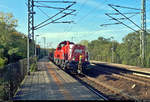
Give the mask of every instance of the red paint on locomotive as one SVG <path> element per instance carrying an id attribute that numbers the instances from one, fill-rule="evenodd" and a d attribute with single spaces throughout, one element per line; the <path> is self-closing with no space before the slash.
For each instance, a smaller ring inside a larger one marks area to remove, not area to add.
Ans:
<path id="1" fill-rule="evenodd" d="M 79 44 L 75 44 L 72 42 L 68 41 L 64 41 L 60 43 L 59 44 L 54 52 L 54 62 L 58 65 L 59 65 L 64 68 L 70 69 L 77 70 L 77 66 L 79 62 L 80 58 L 81 55 L 82 57 L 81 62 L 84 64 L 81 66 L 86 67 L 89 65 L 89 57 L 88 52 L 85 46 Z"/>

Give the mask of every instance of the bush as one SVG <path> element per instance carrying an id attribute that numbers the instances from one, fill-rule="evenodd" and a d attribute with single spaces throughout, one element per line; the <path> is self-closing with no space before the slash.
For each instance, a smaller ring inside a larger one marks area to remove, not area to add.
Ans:
<path id="1" fill-rule="evenodd" d="M 0 78 L 0 102 L 4 97 L 4 85 L 3 84 L 4 82 L 2 78 Z"/>
<path id="2" fill-rule="evenodd" d="M 6 61 L 6 59 L 4 59 L 0 58 L 0 68 L 3 68 Z"/>
<path id="3" fill-rule="evenodd" d="M 33 72 L 37 71 L 37 57 L 32 57 L 31 59 L 31 63 L 32 63 L 30 67 L 30 71 Z"/>

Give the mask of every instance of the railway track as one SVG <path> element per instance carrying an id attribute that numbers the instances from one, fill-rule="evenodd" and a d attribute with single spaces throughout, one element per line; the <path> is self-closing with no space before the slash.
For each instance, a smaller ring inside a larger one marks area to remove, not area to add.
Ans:
<path id="1" fill-rule="evenodd" d="M 132 100 L 130 99 L 135 100 L 138 98 L 128 95 L 127 93 L 123 92 L 123 90 L 118 89 L 106 84 L 102 82 L 100 82 L 96 79 L 88 76 L 84 74 L 84 77 L 78 76 L 79 75 L 75 76 L 76 79 L 81 81 L 81 80 L 85 82 L 87 84 L 89 84 L 85 86 L 88 87 L 89 85 L 93 87 L 94 87 L 94 89 L 98 90 L 99 92 L 100 90 L 100 95 L 98 96 L 106 97 L 102 99 L 107 100 L 125 100 L 129 99 Z M 106 94 L 106 90 L 107 92 L 110 91 L 108 92 L 112 94 L 110 95 Z M 94 91 L 94 93 L 97 93 L 97 91 Z M 93 88 L 92 89 L 93 92 Z"/>
<path id="2" fill-rule="evenodd" d="M 86 82 L 83 80 L 82 79 L 83 76 L 86 77 L 85 75 L 82 75 L 82 77 L 79 75 L 72 75 L 74 78 L 83 84 L 90 90 L 101 98 L 105 100 L 109 100 L 107 96 L 103 94 L 98 90 L 94 88 L 94 87 L 90 85 Z M 89 80 L 89 79 L 88 78 L 88 80 Z"/>
<path id="3" fill-rule="evenodd" d="M 100 97 L 104 99 L 105 100 L 132 100 L 145 99 L 145 96 L 141 96 L 144 95 L 148 95 L 147 91 L 145 90 L 149 88 L 150 90 L 150 82 L 149 78 L 138 76 L 134 73 L 129 73 L 124 71 L 120 71 L 112 68 L 111 69 L 109 68 L 101 67 L 97 65 L 93 66 L 92 66 L 91 70 L 90 70 L 86 73 L 82 75 L 78 75 L 67 73 L 74 77 L 74 78 L 83 84 L 89 89 Z M 111 83 L 106 81 L 102 78 L 101 77 L 102 75 L 106 77 L 109 75 L 112 77 L 117 79 L 118 81 L 115 83 L 114 81 L 111 85 Z M 93 76 L 97 73 L 99 73 L 99 76 L 95 77 L 90 77 Z M 119 87 L 119 83 L 118 85 L 119 82 L 121 86 L 125 86 L 123 87 Z M 143 91 L 144 94 L 141 94 L 139 93 Z M 150 96 L 146 96 L 146 100 L 148 97 Z M 130 88 L 127 86 L 131 86 Z M 128 85 L 129 84 L 131 85 Z"/>
<path id="4" fill-rule="evenodd" d="M 104 99 L 105 100 L 125 100 L 129 99 L 136 100 L 137 98 L 133 96 L 128 95 L 127 93 L 123 92 L 123 90 L 118 89 L 106 84 L 102 82 L 100 82 L 96 79 L 88 76 L 85 74 L 76 75 L 74 74 L 69 73 L 70 75 L 83 84 L 89 89 L 100 97 Z M 105 94 L 104 90 L 105 91 L 111 91 L 112 94 L 113 92 L 113 96 L 112 96 Z M 104 89 L 102 93 L 101 87 L 102 88 Z"/>
<path id="5" fill-rule="evenodd" d="M 128 69 L 128 66 L 125 67 L 124 65 L 122 69 L 121 65 L 120 68 L 117 64 L 117 66 L 105 65 L 97 63 L 92 62 L 92 65 L 96 65 L 104 68 L 110 68 L 108 69 L 118 70 L 120 72 L 126 73 L 126 72 L 135 74 L 135 75 L 147 78 L 150 78 L 150 73 L 147 73 L 143 71 L 139 71 L 137 70 L 138 71 L 134 70 L 130 69 L 132 70 Z M 129 67 L 131 67 L 130 65 Z M 127 68 L 126 69 L 126 67 L 127 67 Z M 142 69 L 142 68 L 141 67 L 141 69 Z"/>
<path id="6" fill-rule="evenodd" d="M 132 82 L 131 87 L 132 90 L 134 90 L 134 95 L 133 92 L 127 91 L 126 88 L 129 90 L 128 88 L 129 87 L 125 87 L 121 89 L 116 85 L 117 86 L 110 85 L 109 84 L 104 82 L 98 78 L 94 78 L 89 76 L 85 74 L 84 73 L 84 78 L 80 78 L 80 79 L 85 81 L 86 82 L 91 81 L 87 84 L 93 85 L 92 86 L 100 91 L 103 91 L 100 89 L 103 89 L 98 87 L 102 87 L 106 89 L 107 89 L 112 92 L 112 94 L 116 97 L 110 97 L 106 95 L 109 99 L 115 99 L 115 100 L 120 98 L 121 100 L 123 99 L 127 100 L 125 99 L 135 100 L 139 99 L 143 99 L 145 98 L 141 95 L 147 95 L 148 93 L 148 89 L 150 89 L 150 81 L 147 77 L 143 77 L 139 76 L 134 73 L 129 73 L 125 72 L 127 73 L 121 71 L 121 72 L 118 70 L 105 68 L 97 66 L 93 66 L 95 67 L 97 72 L 99 71 L 100 72 L 104 72 L 102 73 L 108 74 L 116 78 L 117 77 L 120 81 L 120 79 L 124 80 L 124 83 L 121 84 L 127 84 Z M 135 93 L 138 93 L 143 90 L 143 93 L 146 93 L 144 94 L 142 94 L 138 96 L 139 95 Z M 139 91 L 134 89 L 135 87 L 139 87 Z M 93 73 L 92 73 L 93 75 L 95 74 Z M 144 90 L 142 89 L 143 87 L 144 89 Z"/>
<path id="7" fill-rule="evenodd" d="M 112 68 L 106 68 L 105 66 L 105 68 L 97 66 L 93 66 L 93 69 L 95 69 L 95 71 L 99 71 L 100 73 L 104 73 L 106 78 L 108 75 L 112 77 L 117 79 L 119 81 L 114 82 L 112 81 L 106 82 L 108 81 L 104 81 L 103 77 L 96 78 L 98 81 L 99 82 L 107 83 L 107 85 L 112 84 L 110 85 L 118 88 L 114 90 L 120 89 L 124 91 L 122 91 L 125 97 L 126 96 L 132 96 L 134 100 L 135 99 L 150 99 L 149 97 L 150 87 L 150 79 L 146 78 L 148 77 L 137 76 L 135 72 L 133 73 L 132 74 L 130 70 L 130 73 L 126 72 L 124 72 L 121 70 L 116 70 Z M 120 87 L 121 86 L 123 87 Z"/>
<path id="8" fill-rule="evenodd" d="M 132 74 L 130 70 L 129 73 L 127 71 L 123 71 L 118 69 L 117 70 L 112 68 L 111 69 L 108 67 L 104 67 L 106 68 L 98 66 L 100 69 L 96 69 L 96 70 L 105 72 L 106 73 L 112 74 L 114 76 L 122 78 L 128 80 L 138 83 L 142 84 L 143 85 L 150 86 L 150 78 L 144 77 L 143 78 L 144 75 L 143 73 L 143 77 L 141 74 L 141 76 L 137 75 L 140 73 L 138 73 L 133 72 Z"/>

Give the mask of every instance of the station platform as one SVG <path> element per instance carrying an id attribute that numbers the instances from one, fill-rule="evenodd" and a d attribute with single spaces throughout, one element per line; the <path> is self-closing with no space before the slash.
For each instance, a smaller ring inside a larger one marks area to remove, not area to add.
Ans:
<path id="1" fill-rule="evenodd" d="M 38 62 L 38 70 L 40 71 L 35 72 L 31 72 L 31 73 L 28 77 L 28 74 L 23 81 L 20 88 L 17 91 L 13 98 L 13 100 L 104 100 L 101 98 L 93 92 L 91 91 L 79 82 L 65 72 L 60 69 L 51 62 L 47 61 L 49 60 L 45 58 Z"/>
<path id="2" fill-rule="evenodd" d="M 104 62 L 91 60 L 90 63 L 92 64 L 93 63 L 102 65 L 107 66 L 113 67 L 120 68 L 132 71 L 137 72 L 144 74 L 150 75 L 150 68 L 144 68 L 136 66 L 127 65 L 112 63 Z M 150 77 L 150 76 L 146 76 L 146 77 Z"/>

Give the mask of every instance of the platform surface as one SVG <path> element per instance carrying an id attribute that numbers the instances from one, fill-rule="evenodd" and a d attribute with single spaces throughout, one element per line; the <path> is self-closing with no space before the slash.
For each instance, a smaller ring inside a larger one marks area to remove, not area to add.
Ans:
<path id="1" fill-rule="evenodd" d="M 103 100 L 94 93 L 87 88 L 69 75 L 68 74 L 57 67 L 51 62 L 48 62 L 48 59 L 43 59 L 39 62 L 38 63 L 38 67 L 39 71 L 35 72 L 32 72 L 30 76 L 26 76 L 22 83 L 21 87 L 18 90 L 15 96 L 14 96 L 13 100 Z"/>

